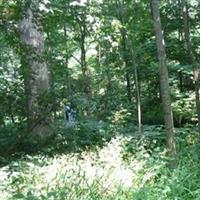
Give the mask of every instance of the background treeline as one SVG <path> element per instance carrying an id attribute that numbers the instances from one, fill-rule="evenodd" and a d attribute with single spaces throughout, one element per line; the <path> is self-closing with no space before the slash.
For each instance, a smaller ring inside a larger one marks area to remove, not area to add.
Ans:
<path id="1" fill-rule="evenodd" d="M 152 1 L 151 6 L 149 1 L 125 1 L 121 0 L 111 1 L 99 1 L 95 0 L 85 1 L 64 1 L 60 0 L 52 1 L 48 0 L 44 1 L 2 1 L 0 2 L 1 10 L 1 21 L 0 44 L 1 48 L 0 83 L 0 123 L 2 134 L 6 132 L 14 132 L 19 135 L 30 132 L 36 132 L 41 135 L 52 130 L 48 128 L 58 119 L 63 117 L 63 107 L 66 102 L 71 102 L 73 106 L 78 112 L 78 116 L 101 120 L 123 125 L 130 124 L 139 126 L 138 132 L 142 132 L 142 124 L 152 125 L 164 123 L 159 78 L 159 66 L 156 51 L 159 47 L 156 43 L 152 12 L 154 4 L 158 1 Z M 198 122 L 199 104 L 199 23 L 199 12 L 200 6 L 198 1 L 190 1 L 178 0 L 176 1 L 160 1 L 159 11 L 161 16 L 161 24 L 163 31 L 163 43 L 165 40 L 166 56 L 166 62 L 169 72 L 169 85 L 171 89 L 171 100 L 175 127 L 182 127 L 188 124 L 196 126 Z"/>
<path id="2" fill-rule="evenodd" d="M 0 0 L 0 199 L 5 200 L 25 199 L 88 200 L 178 200 L 199 199 L 200 193 L 200 156 L 200 145 L 199 141 L 200 125 L 199 61 L 200 57 L 200 0 L 61 0 Z M 70 102 L 76 113 L 76 124 L 68 124 L 64 118 L 64 107 Z"/>

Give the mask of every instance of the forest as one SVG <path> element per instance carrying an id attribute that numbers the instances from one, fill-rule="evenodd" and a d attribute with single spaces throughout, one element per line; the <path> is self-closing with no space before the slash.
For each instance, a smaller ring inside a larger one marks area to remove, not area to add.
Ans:
<path id="1" fill-rule="evenodd" d="M 200 200 L 200 39 L 200 0 L 0 0 L 0 200 L 7 200 L 27 199 L 32 200 Z"/>

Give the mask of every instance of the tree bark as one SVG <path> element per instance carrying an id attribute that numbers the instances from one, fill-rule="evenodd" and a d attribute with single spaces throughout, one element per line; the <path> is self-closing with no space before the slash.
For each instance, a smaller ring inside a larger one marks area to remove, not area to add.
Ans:
<path id="1" fill-rule="evenodd" d="M 47 39 L 49 44 L 48 49 L 48 63 L 47 63 L 49 67 L 49 83 L 50 81 L 49 87 L 50 87 L 49 91 L 51 95 L 51 102 L 53 114 L 53 118 L 56 119 L 57 114 L 56 113 L 56 101 L 55 84 L 55 75 L 53 67 L 54 63 L 53 62 L 52 51 L 51 42 L 50 33 L 47 33 Z"/>
<path id="2" fill-rule="evenodd" d="M 120 21 L 122 26 L 120 30 L 121 34 L 121 40 L 122 50 L 122 54 L 125 66 L 125 71 L 126 87 L 127 97 L 130 104 L 131 102 L 132 97 L 131 92 L 131 87 L 130 74 L 130 70 L 128 58 L 128 52 L 127 39 L 127 35 L 126 26 L 125 28 L 128 18 L 127 20 L 127 15 L 125 14 L 126 6 L 127 6 L 124 1 L 117 1 L 116 3 L 118 11 L 118 18 Z"/>
<path id="3" fill-rule="evenodd" d="M 132 64 L 134 68 L 134 73 L 135 89 L 136 104 L 137 112 L 137 117 L 138 129 L 138 133 L 142 134 L 143 130 L 142 129 L 142 121 L 141 104 L 141 98 L 140 87 L 140 83 L 138 75 L 138 65 L 136 61 L 136 58 L 135 53 L 132 46 L 130 38 L 128 38 L 129 49 L 130 51 Z"/>
<path id="4" fill-rule="evenodd" d="M 157 0 L 151 0 L 152 11 L 154 24 L 155 34 L 156 36 L 157 54 L 159 62 L 159 73 L 160 79 L 161 95 L 163 107 L 165 125 L 167 133 L 167 145 L 169 149 L 169 154 L 172 160 L 170 163 L 171 167 L 175 167 L 177 165 L 176 158 L 176 150 L 174 138 L 174 130 L 173 117 L 171 105 L 170 90 L 169 86 L 168 71 L 166 63 L 166 53 L 165 51 L 164 40 L 161 25 L 160 15 L 159 8 L 159 1 Z"/>
<path id="5" fill-rule="evenodd" d="M 125 66 L 125 73 L 126 83 L 127 97 L 129 102 L 131 103 L 131 90 L 130 77 L 129 73 L 130 74 L 128 58 L 127 53 L 128 53 L 127 50 L 128 52 L 127 46 L 126 31 L 124 27 L 121 28 L 121 32 L 122 42 L 121 40 L 122 48 L 123 53 L 122 51 L 122 53 Z M 121 19 L 122 20 L 121 23 L 123 23 L 123 20 Z"/>
<path id="6" fill-rule="evenodd" d="M 86 17 L 84 13 L 81 16 L 81 21 L 79 21 L 80 31 L 80 40 L 81 56 L 81 66 L 83 78 L 84 89 L 84 93 L 85 93 L 88 99 L 91 99 L 91 90 L 89 76 L 88 67 L 87 69 L 86 54 L 85 43 L 87 27 L 86 29 Z"/>
<path id="7" fill-rule="evenodd" d="M 66 25 L 64 25 L 63 30 L 64 30 L 64 34 L 65 48 L 66 49 L 65 58 L 64 70 L 65 74 L 64 91 L 64 95 L 65 97 L 69 96 L 71 99 L 71 90 L 69 76 L 69 71 L 68 64 L 69 60 L 68 49 L 67 32 Z"/>
<path id="8" fill-rule="evenodd" d="M 137 113 L 138 133 L 142 134 L 142 130 L 141 111 L 141 103 L 140 86 L 139 82 L 137 65 L 134 50 L 133 52 L 133 47 L 132 47 L 130 38 L 127 35 L 127 33 L 125 27 L 128 22 L 127 23 L 127 18 L 126 14 L 127 6 L 124 1 L 117 1 L 117 6 L 119 11 L 118 16 L 118 17 L 123 27 L 121 29 L 122 42 L 123 52 L 123 56 L 126 68 L 126 72 L 127 92 L 127 96 L 130 103 L 131 101 L 131 92 L 130 75 L 129 64 L 128 60 L 130 59 L 132 64 L 134 68 L 134 72 L 135 90 L 136 105 Z M 131 58 L 128 57 L 130 56 Z"/>
<path id="9" fill-rule="evenodd" d="M 198 124 L 199 134 L 200 132 L 200 90 L 200 83 L 199 85 L 200 77 L 200 72 L 199 65 L 196 58 L 194 50 L 192 44 L 190 36 L 189 20 L 188 19 L 189 16 L 188 11 L 188 6 L 186 1 L 184 0 L 182 0 L 181 10 L 182 12 L 183 21 L 184 37 L 186 45 L 189 55 L 193 68 L 193 72 L 195 88 L 195 94 L 196 106 L 196 110 L 198 118 Z"/>
<path id="10" fill-rule="evenodd" d="M 49 91 L 49 79 L 47 65 L 44 59 L 44 40 L 43 36 L 42 27 L 40 24 L 40 20 L 38 19 L 38 15 L 36 15 L 38 4 L 40 2 L 34 1 L 30 1 L 30 3 L 27 7 L 27 4 L 23 5 L 23 2 L 21 7 L 23 14 L 21 21 L 19 23 L 19 29 L 21 41 L 22 65 L 24 69 L 25 88 L 27 99 L 27 111 L 28 131 L 35 133 L 42 137 L 47 134 L 44 133 L 49 132 L 49 119 L 48 115 L 50 111 L 48 105 L 48 100 L 47 95 Z"/>

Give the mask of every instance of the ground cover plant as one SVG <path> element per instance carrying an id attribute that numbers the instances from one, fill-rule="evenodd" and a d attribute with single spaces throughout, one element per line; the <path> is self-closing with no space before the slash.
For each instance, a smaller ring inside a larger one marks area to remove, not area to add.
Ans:
<path id="1" fill-rule="evenodd" d="M 87 143 L 87 137 L 83 147 L 83 141 L 76 145 L 76 151 L 70 144 L 72 139 L 66 136 L 71 132 L 66 133 L 66 129 L 54 138 L 54 146 L 48 145 L 36 153 L 32 154 L 25 154 L 20 157 L 5 164 L 0 168 L 1 180 L 0 188 L 1 192 L 1 199 L 71 199 L 75 200 L 88 199 L 146 199 L 170 199 L 181 199 L 185 200 L 190 199 L 198 199 L 200 194 L 199 185 L 200 180 L 199 165 L 199 157 L 197 153 L 199 151 L 198 134 L 190 128 L 176 129 L 177 134 L 176 138 L 177 142 L 179 163 L 176 169 L 169 169 L 168 164 L 167 148 L 166 150 L 162 131 L 159 127 L 146 127 L 143 137 L 131 133 L 123 134 L 117 134 L 110 138 L 106 138 L 104 133 L 101 144 L 94 141 L 90 137 L 90 143 Z M 87 129 L 82 129 L 89 135 L 93 135 L 87 125 Z M 98 131 L 103 130 L 99 129 L 95 134 L 99 134 Z M 55 145 L 58 141 L 59 146 Z M 62 143 L 60 143 L 62 137 Z"/>
<path id="2" fill-rule="evenodd" d="M 199 171 L 200 147 L 200 33 L 199 29 L 200 19 L 200 0 L 80 0 L 0 0 L 0 200 L 22 199 L 89 200 L 131 200 L 183 200 L 200 199 L 200 175 Z"/>

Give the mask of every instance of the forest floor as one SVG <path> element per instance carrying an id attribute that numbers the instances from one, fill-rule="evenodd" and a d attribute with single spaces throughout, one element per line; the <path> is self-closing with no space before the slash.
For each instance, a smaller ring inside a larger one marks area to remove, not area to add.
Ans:
<path id="1" fill-rule="evenodd" d="M 196 134 L 189 129 L 178 129 L 176 138 L 178 157 L 178 167 L 175 169 L 169 169 L 167 164 L 169 160 L 161 135 L 161 130 L 157 130 L 148 127 L 143 138 L 132 134 L 122 134 L 118 133 L 113 135 L 108 139 L 103 138 L 101 143 L 95 143 L 96 138 L 100 140 L 95 134 L 102 134 L 103 129 L 97 127 L 96 131 L 92 137 L 88 131 L 89 136 L 85 137 L 80 136 L 83 132 L 79 130 L 76 134 L 79 134 L 77 142 L 74 139 L 58 134 L 54 142 L 37 152 L 26 154 L 22 154 L 15 159 L 9 159 L 2 156 L 1 161 L 4 159 L 0 169 L 0 200 L 7 200 L 23 199 L 34 200 L 65 200 L 154 200 L 200 200 L 200 172 L 199 167 L 200 161 L 199 157 L 200 150 Z M 69 149 L 65 151 L 68 146 L 75 144 L 77 148 L 70 152 Z M 87 143 L 81 151 L 78 146 Z M 94 144 L 89 147 L 88 142 Z M 103 132 L 104 137 L 107 132 Z"/>

